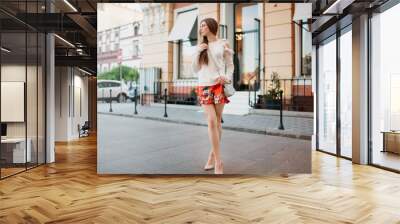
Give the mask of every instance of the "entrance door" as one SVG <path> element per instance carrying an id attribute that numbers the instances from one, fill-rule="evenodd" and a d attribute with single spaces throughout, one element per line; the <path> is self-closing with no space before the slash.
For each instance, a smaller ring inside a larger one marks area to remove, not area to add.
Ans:
<path id="1" fill-rule="evenodd" d="M 258 19 L 259 11 L 259 7 L 257 3 L 240 3 L 234 5 L 235 25 L 235 44 L 234 49 L 236 53 L 234 63 L 235 63 L 234 84 L 236 90 L 254 90 L 254 84 L 256 80 L 259 80 L 260 72 L 260 20 Z"/>

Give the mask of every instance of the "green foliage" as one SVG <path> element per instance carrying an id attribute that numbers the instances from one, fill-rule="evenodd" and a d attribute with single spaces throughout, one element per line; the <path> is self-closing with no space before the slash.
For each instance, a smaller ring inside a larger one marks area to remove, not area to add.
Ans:
<path id="1" fill-rule="evenodd" d="M 122 65 L 121 67 L 121 71 L 122 79 L 128 81 L 128 80 L 133 81 L 137 81 L 139 77 L 139 73 L 137 69 Z M 102 73 L 98 75 L 98 80 L 120 80 L 120 66 L 118 66 L 107 72 Z"/>
<path id="2" fill-rule="evenodd" d="M 280 96 L 280 92 L 282 91 L 280 86 L 280 82 L 278 73 L 274 72 L 273 72 L 271 76 L 271 80 L 270 87 L 265 96 L 266 99 L 269 100 L 278 100 Z"/>
<path id="3" fill-rule="evenodd" d="M 192 88 L 190 93 L 191 97 L 195 99 L 197 97 L 196 88 Z"/>

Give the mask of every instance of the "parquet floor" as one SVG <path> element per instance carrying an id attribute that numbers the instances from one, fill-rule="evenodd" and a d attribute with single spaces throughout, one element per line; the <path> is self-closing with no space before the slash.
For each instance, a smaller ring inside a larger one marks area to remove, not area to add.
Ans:
<path id="1" fill-rule="evenodd" d="M 374 223 L 400 223 L 400 175 L 368 166 L 351 165 L 351 162 L 318 152 L 313 152 L 313 173 L 309 175 L 269 176 L 143 176 L 118 175 L 114 176 L 97 176 L 96 171 L 96 137 L 90 137 L 66 144 L 57 144 L 56 163 L 40 167 L 7 179 L 0 181 L 0 223 L 153 223 Z"/>

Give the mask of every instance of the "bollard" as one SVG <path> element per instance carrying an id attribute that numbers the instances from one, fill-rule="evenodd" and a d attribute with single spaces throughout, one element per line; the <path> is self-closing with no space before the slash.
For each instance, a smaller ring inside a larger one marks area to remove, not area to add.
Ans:
<path id="1" fill-rule="evenodd" d="M 112 107 L 112 89 L 110 89 L 109 93 L 110 91 L 110 99 L 109 97 L 110 105 L 109 112 L 113 112 Z"/>
<path id="2" fill-rule="evenodd" d="M 164 108 L 164 117 L 168 117 L 167 112 L 167 88 L 165 88 L 164 91 L 164 105 L 165 103 Z"/>
<path id="3" fill-rule="evenodd" d="M 248 104 L 251 108 L 251 95 L 250 84 L 248 87 Z"/>
<path id="4" fill-rule="evenodd" d="M 167 112 L 167 88 L 165 88 L 164 91 L 164 100 L 165 104 L 164 117 L 168 117 Z"/>
<path id="5" fill-rule="evenodd" d="M 253 107 L 255 110 L 256 106 L 256 101 L 257 99 L 256 100 L 257 92 L 256 94 L 257 90 L 258 85 L 257 87 L 257 82 L 255 79 L 254 84 L 254 98 Z"/>
<path id="6" fill-rule="evenodd" d="M 280 124 L 278 129 L 280 130 L 284 130 L 283 121 L 283 117 L 282 113 L 283 107 L 283 92 L 281 89 L 280 94 L 280 102 L 281 100 L 280 105 Z"/>
<path id="7" fill-rule="evenodd" d="M 138 114 L 137 111 L 137 88 L 136 86 L 134 93 L 134 110 L 135 108 L 134 113 L 134 114 Z"/>

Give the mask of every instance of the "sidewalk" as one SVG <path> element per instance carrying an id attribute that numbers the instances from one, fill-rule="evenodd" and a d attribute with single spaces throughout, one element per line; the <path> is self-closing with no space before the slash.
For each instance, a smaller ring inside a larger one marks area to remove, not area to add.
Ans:
<path id="1" fill-rule="evenodd" d="M 224 114 L 223 119 L 224 123 L 222 125 L 224 129 L 253 133 L 282 136 L 310 140 L 313 132 L 313 119 L 305 117 L 292 117 L 294 116 L 283 117 L 284 130 L 279 130 L 279 116 L 264 114 L 258 114 L 238 115 Z M 98 113 L 103 114 L 110 114 L 118 116 L 132 117 L 146 119 L 157 120 L 166 122 L 181 123 L 196 125 L 207 126 L 205 114 L 200 106 L 173 105 L 169 104 L 167 106 L 167 113 L 168 117 L 164 117 L 164 104 L 153 104 L 143 106 L 139 104 L 137 106 L 137 115 L 134 114 L 134 103 L 114 103 L 113 101 L 112 108 L 113 112 L 109 112 L 110 104 L 98 102 Z"/>

